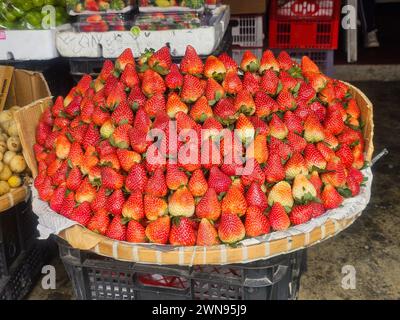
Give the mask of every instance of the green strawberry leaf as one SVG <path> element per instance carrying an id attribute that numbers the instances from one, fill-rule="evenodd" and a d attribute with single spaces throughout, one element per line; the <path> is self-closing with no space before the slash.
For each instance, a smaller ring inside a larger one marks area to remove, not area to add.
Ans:
<path id="1" fill-rule="evenodd" d="M 347 188 L 338 188 L 337 190 L 341 196 L 345 197 L 346 198 L 351 198 L 352 196 L 351 190 Z"/>

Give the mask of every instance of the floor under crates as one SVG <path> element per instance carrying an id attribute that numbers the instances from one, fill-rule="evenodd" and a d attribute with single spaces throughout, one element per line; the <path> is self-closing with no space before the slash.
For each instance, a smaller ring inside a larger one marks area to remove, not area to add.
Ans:
<path id="1" fill-rule="evenodd" d="M 398 113 L 400 82 L 360 82 L 355 84 L 373 101 L 375 109 L 374 115 L 375 121 L 375 146 L 377 153 L 386 147 L 390 153 L 374 165 L 374 179 L 371 202 L 360 218 L 346 230 L 335 237 L 308 249 L 307 271 L 302 275 L 300 288 L 299 299 L 398 299 L 400 295 L 400 279 L 398 275 L 400 271 L 400 204 L 398 200 L 400 195 L 400 188 L 398 182 L 400 178 L 400 147 L 398 143 L 400 132 Z M 42 290 L 40 280 L 27 299 L 74 299 L 73 289 L 60 259 L 54 258 L 51 263 L 56 267 L 57 277 L 56 290 Z M 350 270 L 347 266 L 354 266 L 356 273 L 356 288 L 347 290 L 342 287 L 343 271 Z"/>

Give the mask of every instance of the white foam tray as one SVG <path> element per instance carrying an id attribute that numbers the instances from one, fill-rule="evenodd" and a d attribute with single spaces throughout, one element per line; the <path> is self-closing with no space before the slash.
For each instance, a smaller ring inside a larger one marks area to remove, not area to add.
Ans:
<path id="1" fill-rule="evenodd" d="M 61 26 L 56 29 L 42 30 L 0 30 L 0 60 L 47 60 L 55 58 L 59 56 L 56 47 L 56 34 L 61 30 L 71 28 L 71 24 Z"/>
<path id="2" fill-rule="evenodd" d="M 221 16 L 212 26 L 202 27 L 195 29 L 165 30 L 161 31 L 142 31 L 136 36 L 129 31 L 92 32 L 84 33 L 75 32 L 71 29 L 58 32 L 56 36 L 56 46 L 61 56 L 70 58 L 77 57 L 100 58 L 116 58 L 127 48 L 131 48 L 135 57 L 139 57 L 146 49 L 151 48 L 157 50 L 169 43 L 171 50 L 171 55 L 176 57 L 183 56 L 187 45 L 191 45 L 195 48 L 199 55 L 209 55 L 216 49 L 223 37 L 228 26 L 230 18 L 230 13 L 229 6 L 223 6 L 221 9 Z"/>

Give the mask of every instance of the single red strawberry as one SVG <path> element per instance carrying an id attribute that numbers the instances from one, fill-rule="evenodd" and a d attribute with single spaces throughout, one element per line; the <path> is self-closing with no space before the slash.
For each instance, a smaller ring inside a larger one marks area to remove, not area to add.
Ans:
<path id="1" fill-rule="evenodd" d="M 115 62 L 115 69 L 119 71 L 123 71 L 127 65 L 131 64 L 131 65 L 135 66 L 135 61 L 132 52 L 130 48 L 126 48 L 117 59 Z"/>
<path id="2" fill-rule="evenodd" d="M 186 113 L 188 113 L 189 110 L 187 105 L 182 101 L 178 94 L 174 93 L 171 93 L 168 97 L 168 99 L 166 103 L 166 111 L 168 115 L 171 119 L 175 118 L 176 113 L 180 111 Z"/>
<path id="3" fill-rule="evenodd" d="M 199 79 L 197 77 L 190 75 L 185 75 L 182 89 L 181 94 L 181 98 L 184 102 L 189 103 L 193 103 L 195 102 L 203 95 L 204 91 Z"/>
<path id="4" fill-rule="evenodd" d="M 213 188 L 209 188 L 205 194 L 200 200 L 196 206 L 196 210 L 195 210 L 197 218 L 206 218 L 210 220 L 216 221 L 220 216 L 221 212 L 221 205 L 218 199 L 218 198 L 217 194 Z"/>
<path id="5" fill-rule="evenodd" d="M 91 215 L 92 213 L 89 202 L 82 202 L 77 206 L 73 209 L 70 215 L 70 219 L 74 220 L 75 221 L 84 226 L 88 226 L 87 225 L 91 219 Z"/>
<path id="6" fill-rule="evenodd" d="M 168 211 L 168 205 L 165 199 L 163 198 L 156 197 L 152 195 L 147 195 L 147 193 L 144 197 L 144 211 L 147 219 L 151 221 L 155 220 L 159 217 L 164 216 Z"/>
<path id="7" fill-rule="evenodd" d="M 278 56 L 277 59 L 280 69 L 287 71 L 288 70 L 292 68 L 295 64 L 295 63 L 291 58 L 289 54 L 285 51 L 281 51 Z"/>
<path id="8" fill-rule="evenodd" d="M 134 120 L 134 115 L 132 110 L 129 106 L 127 100 L 122 100 L 119 105 L 116 107 L 111 115 L 111 120 L 112 120 L 114 124 L 119 125 L 124 124 L 128 124 L 132 125 Z"/>
<path id="9" fill-rule="evenodd" d="M 273 114 L 270 123 L 269 121 L 270 135 L 278 139 L 282 139 L 281 140 L 285 139 L 288 133 L 288 129 L 287 127 L 281 119 L 275 114 Z"/>
<path id="10" fill-rule="evenodd" d="M 278 202 L 275 202 L 272 206 L 268 216 L 271 228 L 276 231 L 283 231 L 289 228 L 290 224 L 290 220 L 286 212 L 284 207 Z"/>
<path id="11" fill-rule="evenodd" d="M 326 114 L 326 109 L 319 101 L 315 101 L 309 105 L 309 109 L 313 112 L 320 122 L 322 122 L 325 120 Z"/>
<path id="12" fill-rule="evenodd" d="M 172 222 L 169 238 L 169 243 L 173 245 L 186 246 L 191 246 L 195 245 L 196 241 L 196 234 L 193 228 L 191 221 L 185 217 L 181 217 L 183 218 L 173 219 Z"/>
<path id="13" fill-rule="evenodd" d="M 125 202 L 123 205 L 122 210 L 122 216 L 126 218 L 133 219 L 138 221 L 145 217 L 144 208 L 143 196 L 141 192 L 139 191 L 134 191 Z"/>
<path id="14" fill-rule="evenodd" d="M 107 198 L 106 205 L 106 210 L 115 216 L 120 216 L 122 215 L 122 211 L 123 205 L 125 201 L 124 195 L 121 189 L 120 189 L 113 191 L 111 195 Z"/>
<path id="15" fill-rule="evenodd" d="M 288 110 L 292 110 L 296 108 L 296 101 L 292 93 L 287 90 L 283 89 L 278 95 L 276 102 L 278 103 L 279 107 L 280 110 L 284 111 Z"/>
<path id="16" fill-rule="evenodd" d="M 218 121 L 223 124 L 231 124 L 236 121 L 237 117 L 238 119 L 238 114 L 237 110 L 232 101 L 232 99 L 227 98 L 223 98 L 218 102 L 213 111 Z"/>
<path id="17" fill-rule="evenodd" d="M 244 72 L 248 71 L 253 72 L 257 72 L 259 68 L 260 64 L 259 60 L 258 59 L 250 50 L 246 50 L 243 55 L 240 65 L 241 70 Z"/>
<path id="18" fill-rule="evenodd" d="M 92 200 L 91 205 L 91 209 L 95 212 L 96 212 L 106 207 L 107 198 L 108 196 L 108 192 L 106 188 L 102 187 L 100 187 L 97 192 L 94 199 Z"/>
<path id="19" fill-rule="evenodd" d="M 203 122 L 213 116 L 213 112 L 206 97 L 202 95 L 195 103 L 191 108 L 189 113 L 191 118 L 197 122 Z"/>
<path id="20" fill-rule="evenodd" d="M 209 188 L 213 188 L 218 194 L 222 192 L 227 192 L 231 184 L 231 179 L 218 168 L 217 166 L 213 166 L 210 170 L 208 181 L 208 184 Z"/>
<path id="21" fill-rule="evenodd" d="M 153 54 L 149 59 L 148 62 L 147 62 L 150 68 L 162 75 L 167 75 L 172 65 L 172 61 L 170 53 L 170 49 L 166 46 L 164 46 Z"/>
<path id="22" fill-rule="evenodd" d="M 230 213 L 235 214 L 239 216 L 243 216 L 246 212 L 247 208 L 247 203 L 243 191 L 241 184 L 237 183 L 232 184 L 226 194 L 222 200 L 221 205 L 221 213 Z"/>
<path id="23" fill-rule="evenodd" d="M 305 103 L 309 103 L 313 100 L 314 100 L 316 96 L 316 92 L 312 86 L 309 83 L 305 82 L 301 82 L 299 89 L 297 93 L 297 99 L 298 101 L 301 100 L 305 102 Z"/>
<path id="24" fill-rule="evenodd" d="M 312 215 L 312 213 L 311 208 L 307 205 L 295 205 L 292 209 L 292 210 L 289 217 L 292 224 L 297 225 L 302 224 L 307 222 L 311 219 Z"/>
<path id="25" fill-rule="evenodd" d="M 134 65 L 130 64 L 127 64 L 121 76 L 120 80 L 125 86 L 129 88 L 133 88 L 138 85 L 140 81 Z"/>
<path id="26" fill-rule="evenodd" d="M 297 115 L 290 111 L 286 111 L 288 112 L 285 112 L 283 119 L 286 126 L 290 132 L 294 132 L 298 134 L 302 134 L 303 128 L 303 126 L 301 118 L 297 116 Z"/>
<path id="27" fill-rule="evenodd" d="M 242 85 L 243 83 L 243 88 L 251 94 L 254 95 L 260 88 L 260 77 L 257 75 L 247 71 L 244 75 L 243 78 Z"/>
<path id="28" fill-rule="evenodd" d="M 151 143 L 150 141 L 147 141 L 147 132 L 144 131 L 140 129 L 135 128 L 131 128 L 128 133 L 130 144 L 133 150 L 139 154 L 141 154 L 145 153 L 148 147 Z"/>
<path id="29" fill-rule="evenodd" d="M 166 195 L 168 190 L 164 173 L 162 169 L 158 168 L 159 169 L 156 169 L 154 173 L 148 180 L 146 184 L 145 191 L 148 194 L 160 197 L 162 197 Z"/>
<path id="30" fill-rule="evenodd" d="M 132 126 L 128 124 L 122 124 L 115 129 L 109 139 L 111 145 L 121 149 L 128 149 L 130 144 L 130 138 L 129 133 Z"/>
<path id="31" fill-rule="evenodd" d="M 341 115 L 339 111 L 335 111 L 333 112 L 328 112 L 328 113 L 324 122 L 324 128 L 328 131 L 334 135 L 336 135 L 340 134 L 343 130 L 345 126 Z"/>
<path id="32" fill-rule="evenodd" d="M 319 67 L 307 56 L 303 56 L 301 62 L 301 68 L 303 72 L 313 72 L 317 73 L 320 72 Z"/>
<path id="33" fill-rule="evenodd" d="M 246 232 L 246 236 L 251 237 L 255 237 L 266 234 L 268 233 L 270 229 L 270 225 L 268 219 L 259 208 L 254 206 L 249 206 L 246 213 L 245 224 L 244 224 Z"/>
<path id="34" fill-rule="evenodd" d="M 222 86 L 226 93 L 231 95 L 236 94 L 240 91 L 242 90 L 243 86 L 242 87 L 242 82 L 237 73 L 238 72 L 232 71 L 227 71 L 224 81 L 222 82 Z"/>
<path id="35" fill-rule="evenodd" d="M 248 206 L 253 206 L 257 207 L 262 211 L 263 211 L 268 207 L 267 198 L 259 183 L 255 182 L 253 182 L 247 191 L 246 195 L 246 199 Z"/>
<path id="36" fill-rule="evenodd" d="M 46 141 L 48 137 L 51 133 L 52 132 L 52 128 L 48 125 L 43 122 L 39 122 L 39 123 L 36 130 L 36 142 L 41 145 L 45 145 Z"/>
<path id="37" fill-rule="evenodd" d="M 87 226 L 88 229 L 99 234 L 104 235 L 106 234 L 108 227 L 110 223 L 110 219 L 107 212 L 104 210 L 100 210 L 96 212 L 95 212 L 93 216 L 91 218 Z"/>
<path id="38" fill-rule="evenodd" d="M 146 100 L 146 96 L 143 93 L 140 87 L 141 86 L 134 86 L 131 90 L 127 100 L 130 106 L 133 110 L 137 110 L 145 105 Z"/>
<path id="39" fill-rule="evenodd" d="M 262 74 L 268 70 L 272 70 L 278 72 L 279 72 L 280 68 L 279 69 L 279 64 L 271 50 L 265 50 L 263 53 L 263 54 L 260 61 L 259 73 Z"/>
<path id="40" fill-rule="evenodd" d="M 265 178 L 268 183 L 278 182 L 284 179 L 285 177 L 285 172 L 284 167 L 283 167 L 281 158 L 278 154 L 274 153 L 270 153 L 270 155 L 267 161 L 267 163 L 264 170 Z"/>
<path id="41" fill-rule="evenodd" d="M 203 63 L 196 51 L 192 46 L 188 45 L 186 48 L 186 51 L 184 56 L 180 64 L 180 69 L 182 73 L 186 74 L 197 75 L 201 75 L 203 72 Z"/>
<path id="42" fill-rule="evenodd" d="M 92 82 L 92 78 L 90 75 L 86 74 L 82 76 L 82 77 L 77 84 L 75 93 L 81 95 L 82 97 L 85 93 L 90 87 Z"/>
<path id="43" fill-rule="evenodd" d="M 148 97 L 150 97 L 156 94 L 162 94 L 166 91 L 166 87 L 163 78 L 159 74 L 152 70 L 148 69 L 144 73 L 142 81 L 142 90 L 144 94 Z"/>
<path id="44" fill-rule="evenodd" d="M 177 164 L 167 164 L 166 178 L 166 182 L 167 186 L 170 190 L 176 190 L 179 188 L 188 184 L 188 178 L 184 172 L 179 169 Z"/>
<path id="45" fill-rule="evenodd" d="M 133 166 L 141 161 L 141 156 L 137 153 L 134 151 L 127 150 L 123 149 L 117 149 L 116 153 L 119 160 L 119 162 L 121 166 L 124 171 L 129 172 Z"/>
<path id="46" fill-rule="evenodd" d="M 156 220 L 149 223 L 146 228 L 145 233 L 150 242 L 155 243 L 161 244 L 165 244 L 168 242 L 170 231 L 171 222 L 169 216 L 162 216 L 164 217 L 160 217 Z"/>
<path id="47" fill-rule="evenodd" d="M 254 102 L 256 107 L 256 111 L 255 112 L 256 116 L 261 118 L 265 118 L 269 116 L 271 112 L 273 112 L 277 111 L 279 107 L 275 100 L 274 100 L 264 92 L 260 91 L 255 94 L 254 98 Z"/>
<path id="48" fill-rule="evenodd" d="M 170 72 L 166 75 L 165 80 L 165 84 L 167 87 L 168 88 L 172 90 L 178 90 L 182 87 L 183 83 L 183 75 L 180 73 L 179 68 L 176 64 L 172 64 L 171 67 Z"/>
<path id="49" fill-rule="evenodd" d="M 250 117 L 250 121 L 251 121 L 256 132 L 257 135 L 257 133 L 260 135 L 266 135 L 268 136 L 270 132 L 270 130 L 266 122 L 265 122 L 256 115 Z"/>
<path id="50" fill-rule="evenodd" d="M 285 169 L 286 179 L 294 179 L 297 175 L 301 174 L 306 175 L 308 174 L 308 169 L 305 161 L 303 156 L 299 153 L 294 153 L 291 158 L 287 161 L 285 165 Z"/>
<path id="51" fill-rule="evenodd" d="M 304 125 L 304 138 L 309 142 L 313 143 L 321 141 L 324 139 L 324 133 L 323 128 L 317 117 L 313 115 L 309 115 L 306 119 Z"/>
<path id="52" fill-rule="evenodd" d="M 213 78 L 217 81 L 221 82 L 224 78 L 226 73 L 226 69 L 225 66 L 222 61 L 221 61 L 216 57 L 212 55 L 210 55 L 206 60 L 204 65 L 204 69 L 203 73 L 206 78 Z"/>
<path id="53" fill-rule="evenodd" d="M 207 180 L 205 178 L 203 173 L 201 169 L 196 169 L 192 174 L 189 181 L 188 186 L 188 187 L 190 191 L 194 197 L 198 197 L 203 196 L 206 192 L 208 188 Z"/>
<path id="54" fill-rule="evenodd" d="M 75 196 L 74 192 L 70 192 L 65 198 L 63 202 L 59 213 L 64 216 L 68 218 L 70 218 L 71 215 L 73 210 L 74 210 L 76 204 L 75 201 Z M 40 188 L 39 191 L 39 197 L 40 195 Z"/>
<path id="55" fill-rule="evenodd" d="M 83 178 L 82 174 L 79 168 L 77 167 L 73 167 L 70 171 L 67 178 L 66 183 L 66 187 L 70 190 L 77 191 L 80 186 L 82 182 Z"/>
<path id="56" fill-rule="evenodd" d="M 83 141 L 82 146 L 86 149 L 84 150 L 88 149 L 89 146 L 95 146 L 99 143 L 100 139 L 100 134 L 98 129 L 93 123 L 89 124 L 89 125 L 84 138 Z"/>
<path id="57" fill-rule="evenodd" d="M 361 184 L 364 180 L 363 173 L 362 175 L 361 171 L 353 167 L 349 167 L 351 168 L 348 168 L 348 176 L 350 176 L 359 184 Z"/>
<path id="58" fill-rule="evenodd" d="M 310 171 L 314 168 L 320 169 L 322 170 L 326 168 L 327 163 L 325 159 L 316 147 L 312 144 L 307 144 L 307 145 L 304 150 L 304 158 L 306 162 L 307 166 L 307 167 Z"/>
<path id="59" fill-rule="evenodd" d="M 106 100 L 106 107 L 110 110 L 114 110 L 122 101 L 126 101 L 127 97 L 125 91 L 125 85 L 121 82 L 117 82 L 112 89 Z"/>
<path id="60" fill-rule="evenodd" d="M 237 95 L 234 101 L 234 106 L 237 112 L 241 112 L 247 115 L 253 115 L 255 112 L 256 108 L 255 103 L 250 93 L 244 89 L 237 93 Z"/>
<path id="61" fill-rule="evenodd" d="M 128 222 L 128 223 L 126 231 L 126 241 L 134 243 L 143 243 L 147 242 L 146 240 L 145 229 L 140 223 L 134 220 L 132 220 Z"/>
<path id="62" fill-rule="evenodd" d="M 218 236 L 218 233 L 214 226 L 208 219 L 204 218 L 202 218 L 198 228 L 197 235 L 196 245 L 201 246 L 207 246 L 216 245 L 220 243 Z"/>
<path id="63" fill-rule="evenodd" d="M 151 97 L 147 100 L 143 108 L 143 109 L 147 114 L 150 118 L 154 118 L 157 113 L 161 111 L 166 111 L 166 101 L 164 95 L 160 93 L 156 93 Z"/>
<path id="64" fill-rule="evenodd" d="M 290 208 L 292 207 L 294 202 L 293 199 L 291 187 L 289 183 L 285 181 L 281 181 L 279 182 L 273 186 L 269 193 L 268 198 L 268 203 L 271 207 L 274 203 L 279 203 L 286 208 Z"/>
<path id="65" fill-rule="evenodd" d="M 106 111 L 102 110 L 101 107 L 97 106 L 96 106 L 92 114 L 92 124 L 99 126 L 103 125 L 104 123 L 110 119 L 110 114 Z M 91 125 L 90 123 L 89 126 Z"/>
<path id="66" fill-rule="evenodd" d="M 114 239 L 120 241 L 125 241 L 126 239 L 126 227 L 122 222 L 122 218 L 119 216 L 114 216 L 114 217 L 109 225 L 105 235 L 109 238 Z"/>
<path id="67" fill-rule="evenodd" d="M 311 200 L 315 199 L 317 196 L 317 192 L 314 186 L 307 178 L 307 177 L 302 174 L 298 174 L 294 179 L 292 186 L 292 194 L 294 199 L 301 202 L 308 202 Z"/>
<path id="68" fill-rule="evenodd" d="M 354 161 L 354 157 L 351 148 L 346 144 L 344 144 L 340 146 L 339 150 L 336 151 L 336 156 L 339 157 L 344 166 L 347 168 L 351 167 Z"/>
<path id="69" fill-rule="evenodd" d="M 326 184 L 321 194 L 321 199 L 326 210 L 337 208 L 342 204 L 343 200 L 342 196 L 341 196 L 335 188 L 335 187 L 329 184 Z"/>
<path id="70" fill-rule="evenodd" d="M 238 66 L 234 59 L 231 57 L 225 52 L 224 52 L 218 56 L 218 58 L 224 65 L 227 71 L 227 72 L 232 71 L 236 72 L 236 74 L 238 70 Z"/>
<path id="71" fill-rule="evenodd" d="M 194 199 L 191 193 L 186 187 L 181 187 L 183 188 L 178 189 L 169 197 L 168 202 L 168 208 L 170 216 L 182 216 L 189 217 L 193 215 L 195 210 L 195 204 Z"/>
<path id="72" fill-rule="evenodd" d="M 222 98 L 224 97 L 225 93 L 224 89 L 223 88 L 217 81 L 212 78 L 207 79 L 207 83 L 205 91 L 205 97 L 207 98 L 209 105 L 213 105 L 217 102 Z"/>
<path id="73" fill-rule="evenodd" d="M 65 185 L 62 185 L 57 188 L 56 188 L 52 194 L 49 204 L 51 209 L 58 213 L 59 213 L 63 205 L 63 204 L 67 190 Z"/>
<path id="74" fill-rule="evenodd" d="M 306 148 L 307 144 L 307 143 L 305 140 L 305 139 L 293 132 L 289 132 L 287 138 L 287 142 L 291 149 L 292 153 L 301 152 Z"/>
<path id="75" fill-rule="evenodd" d="M 107 59 L 107 60 L 104 61 L 102 68 L 98 77 L 103 82 L 105 82 L 107 78 L 111 75 L 114 69 L 114 65 L 112 61 Z"/>
<path id="76" fill-rule="evenodd" d="M 232 244 L 237 242 L 241 240 L 245 237 L 245 228 L 242 222 L 239 217 L 235 214 L 229 213 L 223 213 L 221 216 L 221 220 L 218 227 L 218 233 L 220 240 L 224 243 Z"/>
<path id="77" fill-rule="evenodd" d="M 279 87 L 279 79 L 275 72 L 272 70 L 266 70 L 263 75 L 260 81 L 260 86 L 263 91 L 270 95 L 276 95 Z"/>
<path id="78" fill-rule="evenodd" d="M 351 192 L 351 194 L 353 197 L 358 195 L 360 192 L 360 185 L 353 176 L 349 175 L 348 175 L 346 179 L 346 183 L 347 187 Z"/>
<path id="79" fill-rule="evenodd" d="M 108 167 L 103 167 L 101 170 L 101 176 L 102 184 L 105 188 L 114 190 L 121 189 L 124 183 L 124 176 L 123 176 L 119 173 L 113 169 Z"/>

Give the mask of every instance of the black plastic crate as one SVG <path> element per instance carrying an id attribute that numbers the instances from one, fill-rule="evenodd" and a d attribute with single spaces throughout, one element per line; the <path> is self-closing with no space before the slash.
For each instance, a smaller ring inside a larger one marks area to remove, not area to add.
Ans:
<path id="1" fill-rule="evenodd" d="M 25 251 L 20 255 L 11 268 L 9 276 L 0 277 L 0 300 L 21 300 L 31 291 L 41 273 L 42 268 L 45 263 L 47 255 L 47 242 L 45 241 L 33 240 L 29 249 Z"/>
<path id="2" fill-rule="evenodd" d="M 222 266 L 195 266 L 191 267 L 147 265 L 136 263 L 123 262 L 97 255 L 91 252 L 72 248 L 64 240 L 58 240 L 60 256 L 73 286 L 77 299 L 86 300 L 143 300 L 160 299 L 167 300 L 171 299 L 224 300 L 292 300 L 297 298 L 301 274 L 305 271 L 306 259 L 306 251 L 304 250 L 253 263 Z"/>
<path id="3" fill-rule="evenodd" d="M 84 74 L 88 74 L 93 77 L 97 77 L 101 70 L 105 60 L 110 60 L 115 61 L 115 59 L 93 58 L 80 57 L 78 58 L 69 58 L 69 63 L 70 71 L 71 75 L 76 83 L 79 81 Z M 231 54 L 232 40 L 232 34 L 229 27 L 223 38 L 218 46 L 212 54 L 216 56 L 224 52 Z M 183 57 L 173 57 L 173 62 L 179 64 L 182 58 Z M 199 56 L 204 62 L 208 56 Z"/>
<path id="4" fill-rule="evenodd" d="M 37 217 L 32 211 L 31 198 L 29 198 L 27 202 L 23 201 L 15 206 L 5 211 L 0 213 L 0 277 L 6 275 L 10 275 L 10 268 L 21 253 L 29 248 L 30 248 L 32 240 L 36 237 Z"/>

